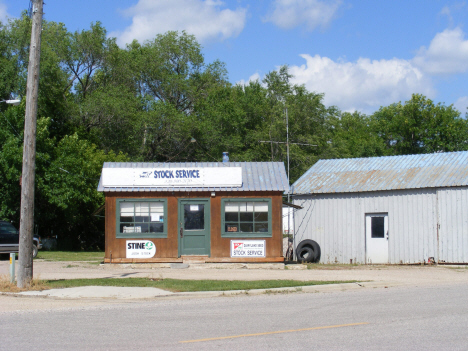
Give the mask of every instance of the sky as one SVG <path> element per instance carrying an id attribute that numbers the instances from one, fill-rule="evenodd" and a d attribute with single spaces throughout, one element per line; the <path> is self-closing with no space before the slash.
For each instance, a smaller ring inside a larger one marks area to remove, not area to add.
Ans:
<path id="1" fill-rule="evenodd" d="M 143 42 L 169 30 L 185 31 L 194 35 L 202 46 L 206 63 L 221 60 L 226 64 L 229 80 L 234 84 L 244 84 L 251 80 L 262 80 L 267 73 L 287 64 L 294 76 L 292 83 L 304 85 L 310 92 L 323 93 L 325 106 L 336 106 L 343 111 L 357 111 L 368 114 L 393 103 L 408 101 L 413 93 L 423 94 L 437 103 L 454 106 L 465 116 L 468 105 L 468 3 L 464 1 L 420 0 L 395 0 L 387 1 L 365 0 L 176 0 L 45 0 L 44 11 L 46 20 L 64 23 L 69 31 L 89 29 L 92 22 L 100 21 L 121 47 L 135 39 Z M 29 7 L 30 0 L 0 0 L 0 21 L 18 17 Z"/>

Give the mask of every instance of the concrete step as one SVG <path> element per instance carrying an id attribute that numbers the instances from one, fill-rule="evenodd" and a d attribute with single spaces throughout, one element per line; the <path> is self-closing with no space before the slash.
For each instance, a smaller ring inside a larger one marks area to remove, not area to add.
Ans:
<path id="1" fill-rule="evenodd" d="M 206 263 L 207 258 L 208 260 L 208 255 L 183 255 L 185 256 L 181 256 L 183 264 L 184 263 L 189 263 L 187 264 L 193 263 L 191 264 L 200 263 Z"/>

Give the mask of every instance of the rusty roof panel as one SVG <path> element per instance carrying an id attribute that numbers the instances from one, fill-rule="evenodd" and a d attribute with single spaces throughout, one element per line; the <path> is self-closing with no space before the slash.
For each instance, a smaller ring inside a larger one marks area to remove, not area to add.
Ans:
<path id="1" fill-rule="evenodd" d="M 363 192 L 370 191 L 406 189 L 463 186 L 468 186 L 468 151 L 457 152 L 428 154 L 348 159 L 320 160 L 292 185 L 292 194 L 329 193 Z"/>

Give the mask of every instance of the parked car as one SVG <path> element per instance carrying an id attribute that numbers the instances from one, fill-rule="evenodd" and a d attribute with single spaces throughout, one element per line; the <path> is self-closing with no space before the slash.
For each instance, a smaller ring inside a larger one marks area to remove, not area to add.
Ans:
<path id="1" fill-rule="evenodd" d="M 12 224 L 7 221 L 0 221 L 0 254 L 5 253 L 11 253 L 19 251 L 19 232 Z M 37 235 L 33 235 L 33 247 L 32 245 L 33 252 L 33 259 L 38 255 L 38 250 L 42 248 L 41 238 Z"/>

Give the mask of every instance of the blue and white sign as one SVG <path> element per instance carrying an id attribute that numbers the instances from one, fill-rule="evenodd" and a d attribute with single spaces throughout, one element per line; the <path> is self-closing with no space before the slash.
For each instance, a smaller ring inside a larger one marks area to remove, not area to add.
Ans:
<path id="1" fill-rule="evenodd" d="M 151 241 L 145 240 L 126 240 L 126 258 L 153 258 L 156 253 L 156 248 L 155 244 Z"/>
<path id="2" fill-rule="evenodd" d="M 151 169 L 145 168 L 102 168 L 102 185 L 105 187 L 126 187 L 137 186 L 160 187 L 238 187 L 242 186 L 242 167 L 227 167 L 211 168 L 155 168 Z"/>

